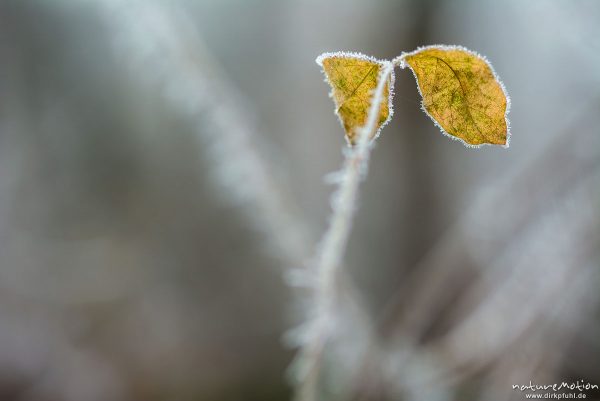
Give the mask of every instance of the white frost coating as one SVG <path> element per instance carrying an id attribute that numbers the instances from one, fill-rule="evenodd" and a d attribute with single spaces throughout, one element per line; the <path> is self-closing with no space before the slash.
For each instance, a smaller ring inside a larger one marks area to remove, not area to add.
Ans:
<path id="1" fill-rule="evenodd" d="M 377 59 L 371 56 L 368 56 L 358 52 L 349 52 L 339 51 L 337 52 L 327 52 L 323 53 L 316 58 L 315 62 L 322 68 L 324 59 L 336 57 L 339 58 L 351 58 L 358 59 L 375 63 L 381 65 L 380 73 L 384 67 L 390 63 L 389 61 Z M 378 138 L 382 130 L 388 123 L 392 119 L 394 111 L 393 108 L 393 101 L 395 78 L 393 67 L 389 75 L 389 85 L 388 108 L 389 111 L 388 116 L 378 129 L 372 139 L 373 141 Z M 323 68 L 322 71 L 325 77 L 325 81 L 332 89 L 328 95 L 334 100 L 333 91 L 333 86 L 329 80 Z M 335 113 L 342 127 L 344 127 L 344 123 L 336 108 Z M 349 146 L 351 145 L 347 135 L 344 135 Z"/>
<path id="2" fill-rule="evenodd" d="M 357 199 L 359 186 L 367 171 L 369 155 L 374 143 L 369 139 L 377 129 L 378 111 L 383 100 L 383 94 L 386 82 L 393 73 L 394 65 L 388 61 L 383 61 L 376 87 L 368 113 L 366 124 L 358 130 L 356 146 L 346 150 L 343 169 L 335 176 L 339 181 L 339 187 L 332 196 L 332 214 L 328 228 L 319 245 L 313 272 L 316 278 L 314 298 L 314 313 L 307 323 L 304 342 L 295 363 L 299 382 L 295 400 L 300 401 L 315 401 L 320 368 L 321 368 L 324 348 L 332 333 L 332 322 L 335 322 L 338 297 L 339 276 L 343 257 L 351 230 Z M 324 55 L 316 60 L 318 64 L 322 59 Z"/>
<path id="3" fill-rule="evenodd" d="M 395 58 L 392 62 L 395 66 L 399 66 L 404 69 L 408 67 L 413 74 L 417 83 L 417 88 L 422 99 L 423 97 L 420 85 L 414 70 L 405 62 L 405 58 L 416 54 L 424 50 L 432 49 L 449 50 L 458 50 L 463 51 L 483 60 L 489 67 L 495 79 L 499 84 L 507 101 L 505 115 L 507 130 L 506 145 L 499 145 L 504 148 L 509 148 L 510 142 L 510 122 L 508 118 L 508 114 L 511 106 L 511 100 L 505 86 L 494 69 L 492 65 L 486 57 L 474 51 L 468 49 L 462 46 L 450 45 L 431 45 L 427 46 L 419 47 L 417 49 L 411 52 L 404 52 L 399 56 Z M 421 101 L 421 108 L 439 129 L 443 134 L 451 139 L 461 141 L 467 148 L 479 148 L 485 145 L 499 146 L 487 143 L 476 145 L 468 144 L 462 139 L 452 135 L 445 131 L 438 123 L 433 116 L 431 116 L 424 106 L 423 101 Z"/>

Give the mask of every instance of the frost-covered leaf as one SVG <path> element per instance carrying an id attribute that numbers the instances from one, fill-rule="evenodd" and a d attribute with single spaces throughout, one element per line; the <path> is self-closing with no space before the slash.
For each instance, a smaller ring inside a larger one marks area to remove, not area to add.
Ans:
<path id="1" fill-rule="evenodd" d="M 318 57 L 316 61 L 323 68 L 327 81 L 332 89 L 331 94 L 336 106 L 336 112 L 346 132 L 346 137 L 352 146 L 356 143 L 358 130 L 366 123 L 373 93 L 377 86 L 377 81 L 381 71 L 384 66 L 384 62 L 360 54 L 339 52 L 337 53 L 325 53 Z M 379 113 L 377 129 L 372 136 L 377 137 L 382 127 L 388 122 L 392 115 L 392 92 L 394 76 L 392 71 L 384 89 L 383 98 L 389 101 L 382 101 Z"/>
<path id="2" fill-rule="evenodd" d="M 440 126 L 444 133 L 471 146 L 486 144 L 503 145 L 507 147 L 509 143 L 509 127 L 506 115 L 509 110 L 509 99 L 502 84 L 486 59 L 479 55 L 461 47 L 439 46 L 429 46 L 401 56 L 402 67 L 410 67 L 414 74 L 423 100 L 423 108 L 436 124 Z"/>

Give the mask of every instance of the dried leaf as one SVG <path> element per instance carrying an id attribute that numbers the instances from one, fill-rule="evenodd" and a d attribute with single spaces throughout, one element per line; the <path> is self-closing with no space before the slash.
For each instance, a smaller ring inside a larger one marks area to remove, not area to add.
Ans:
<path id="1" fill-rule="evenodd" d="M 452 138 L 461 140 L 468 146 L 476 146 L 484 144 L 491 144 L 509 146 L 509 128 L 507 116 L 509 109 L 509 99 L 502 84 L 486 59 L 473 52 L 460 47 L 438 46 L 429 46 L 401 56 L 402 67 L 410 67 L 416 78 L 423 100 L 422 104 L 425 111 L 442 130 Z"/>
<path id="2" fill-rule="evenodd" d="M 316 61 L 323 68 L 327 81 L 332 89 L 331 94 L 336 106 L 336 112 L 345 130 L 347 139 L 352 146 L 356 144 L 358 130 L 366 124 L 373 93 L 377 85 L 377 81 L 384 64 L 383 62 L 361 54 L 337 52 L 339 53 L 325 53 L 318 57 Z M 378 118 L 377 131 L 373 134 L 373 138 L 377 137 L 381 129 L 390 119 L 393 113 L 392 104 L 392 91 L 394 80 L 393 71 L 384 89 L 383 98 L 389 101 L 382 102 Z"/>

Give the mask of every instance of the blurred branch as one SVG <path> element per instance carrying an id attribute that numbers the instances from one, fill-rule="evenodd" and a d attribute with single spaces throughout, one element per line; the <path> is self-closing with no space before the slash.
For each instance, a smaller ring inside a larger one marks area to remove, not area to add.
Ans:
<path id="1" fill-rule="evenodd" d="M 427 327 L 427 318 L 447 303 L 454 287 L 465 279 L 464 275 L 480 274 L 473 268 L 486 266 L 500 255 L 519 233 L 526 229 L 532 220 L 542 216 L 549 199 L 561 198 L 578 181 L 597 169 L 600 161 L 600 138 L 592 131 L 585 129 L 600 101 L 596 99 L 586 110 L 582 110 L 566 127 L 561 129 L 561 135 L 552 136 L 557 140 L 538 148 L 537 154 L 525 159 L 520 165 L 515 165 L 504 175 L 504 179 L 492 187 L 486 188 L 467 211 L 444 235 L 432 248 L 402 284 L 383 311 L 378 326 L 383 337 L 393 337 L 395 331 L 401 329 L 407 336 L 418 338 Z M 548 180 L 540 180 L 539 177 L 547 176 L 551 172 Z M 409 304 L 417 307 L 408 307 L 405 303 L 409 299 Z M 507 200 L 508 193 L 511 199 Z"/>
<path id="2" fill-rule="evenodd" d="M 115 44 L 134 71 L 142 71 L 141 78 L 161 87 L 173 108 L 184 113 L 198 128 L 198 136 L 211 163 L 214 183 L 227 192 L 229 200 L 244 208 L 247 217 L 257 229 L 265 232 L 268 240 L 290 268 L 302 267 L 309 252 L 310 247 L 305 224 L 291 209 L 292 201 L 288 199 L 281 183 L 276 181 L 270 172 L 275 170 L 266 163 L 257 145 L 260 141 L 246 107 L 239 99 L 243 98 L 228 82 L 186 17 L 164 3 L 151 1 L 133 1 L 125 3 L 107 0 L 104 4 L 108 21 L 114 28 Z M 343 200 L 332 222 L 332 228 L 324 240 L 319 265 L 326 269 L 316 280 L 308 276 L 313 274 L 302 269 L 289 269 L 287 277 L 291 286 L 311 289 L 320 285 L 322 297 L 317 303 L 327 303 L 326 310 L 316 321 L 321 326 L 331 317 L 329 293 L 336 277 L 339 288 L 353 308 L 358 320 L 366 319 L 359 298 L 349 277 L 337 277 L 336 269 L 341 262 L 341 257 L 350 227 L 358 184 L 364 172 L 371 147 L 367 141 L 347 155 L 345 185 L 340 193 Z M 313 342 L 309 354 L 320 354 L 320 342 L 324 337 Z M 198 120 L 199 115 L 207 115 L 211 129 L 205 130 L 207 122 Z M 324 326 L 315 330 L 326 334 Z M 373 126 L 373 116 L 367 129 Z M 294 332 L 286 337 L 295 337 Z M 300 327 L 298 331 L 304 331 L 305 327 Z M 308 331 L 315 332 L 311 326 Z"/>
<path id="3" fill-rule="evenodd" d="M 539 149 L 538 154 L 521 165 L 514 166 L 502 183 L 488 189 L 434 247 L 403 283 L 382 313 L 369 352 L 373 357 L 364 361 L 355 383 L 355 394 L 362 394 L 373 385 L 371 372 L 380 364 L 382 373 L 389 381 L 388 385 L 408 394 L 425 386 L 451 384 L 496 358 L 502 358 L 507 348 L 515 345 L 515 340 L 547 326 L 538 323 L 551 312 L 549 308 L 558 296 L 560 305 L 573 301 L 580 310 L 584 302 L 581 297 L 560 297 L 561 292 L 592 294 L 594 281 L 586 279 L 591 271 L 579 267 L 593 265 L 598 238 L 596 230 L 598 223 L 594 205 L 600 168 L 600 139 L 594 132 L 585 129 L 591 110 L 583 110 L 553 143 Z M 432 327 L 438 328 L 444 325 L 456 325 L 446 336 L 428 345 L 426 337 Z M 597 299 L 585 301 L 597 306 Z M 475 305 L 479 305 L 473 312 L 468 309 Z M 589 109 L 598 108 L 596 101 Z M 538 180 L 550 174 L 548 180 Z M 574 286 L 565 290 L 564 285 Z M 354 399 L 369 399 L 361 396 Z"/>
<path id="4" fill-rule="evenodd" d="M 584 177 L 568 190 L 560 205 L 530 226 L 525 235 L 514 241 L 515 245 L 507 250 L 505 255 L 497 260 L 478 282 L 469 289 L 461 298 L 458 309 L 477 305 L 475 309 L 469 312 L 451 331 L 430 347 L 441 347 L 439 352 L 454 361 L 457 366 L 480 366 L 499 356 L 519 338 L 532 328 L 539 329 L 537 325 L 541 320 L 570 318 L 568 313 L 557 315 L 554 309 L 563 304 L 577 302 L 576 310 L 584 305 L 575 301 L 592 292 L 593 281 L 589 280 L 590 268 L 593 264 L 595 241 L 593 230 L 600 223 L 594 211 L 593 198 L 590 193 L 594 183 L 599 183 L 600 169 L 593 174 Z M 589 279 L 580 281 L 581 276 Z"/>
<path id="5" fill-rule="evenodd" d="M 275 180 L 271 173 L 274 169 L 268 164 L 256 145 L 265 138 L 257 135 L 253 117 L 246 111 L 249 107 L 241 101 L 243 97 L 228 82 L 221 69 L 213 59 L 189 19 L 170 4 L 158 1 L 127 1 L 107 0 L 101 3 L 108 22 L 114 34 L 114 44 L 139 78 L 141 83 L 148 81 L 162 90 L 163 94 L 175 110 L 181 113 L 197 127 L 198 138 L 201 142 L 200 149 L 210 161 L 213 183 L 227 193 L 227 200 L 243 208 L 245 215 L 255 228 L 265 233 L 272 248 L 291 267 L 301 265 L 309 253 L 310 245 L 305 225 L 292 208 L 293 203 L 281 188 L 283 184 Z"/>

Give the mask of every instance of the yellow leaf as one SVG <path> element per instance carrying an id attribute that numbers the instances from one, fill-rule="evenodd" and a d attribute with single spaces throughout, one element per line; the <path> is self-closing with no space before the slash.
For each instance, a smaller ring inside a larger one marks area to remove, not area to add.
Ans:
<path id="1" fill-rule="evenodd" d="M 384 62 L 360 54 L 339 52 L 337 53 L 325 53 L 318 57 L 316 61 L 323 69 L 327 80 L 332 89 L 331 94 L 336 106 L 336 112 L 345 130 L 348 142 L 352 145 L 356 144 L 358 130 L 366 124 L 373 93 L 377 86 L 377 81 L 381 71 L 384 66 Z M 381 129 L 390 119 L 393 113 L 392 104 L 392 94 L 390 88 L 393 88 L 394 76 L 392 71 L 384 89 L 383 98 L 389 101 L 382 101 L 379 113 L 377 129 L 371 139 L 377 137 Z"/>
<path id="2" fill-rule="evenodd" d="M 401 56 L 402 67 L 409 66 L 415 75 L 423 100 L 422 104 L 425 111 L 442 130 L 452 138 L 461 140 L 468 146 L 478 146 L 484 144 L 509 146 L 509 128 L 507 116 L 510 104 L 505 89 L 487 60 L 475 53 L 461 47 L 437 46 L 429 46 Z"/>

